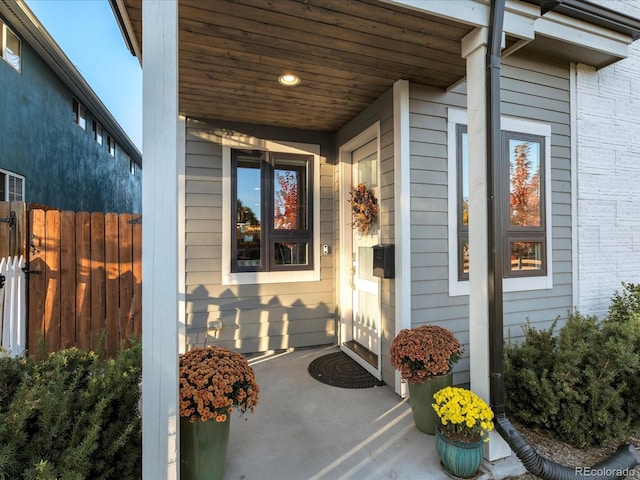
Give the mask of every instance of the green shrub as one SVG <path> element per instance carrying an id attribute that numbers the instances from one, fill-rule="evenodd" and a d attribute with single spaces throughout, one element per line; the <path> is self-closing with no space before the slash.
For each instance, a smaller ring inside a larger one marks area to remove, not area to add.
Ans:
<path id="1" fill-rule="evenodd" d="M 510 416 L 525 424 L 546 429 L 559 439 L 580 446 L 592 444 L 604 445 L 617 441 L 640 431 L 640 365 L 640 289 L 632 285 L 623 284 L 626 292 L 615 294 L 607 317 L 600 322 L 595 316 L 584 316 L 578 313 L 571 315 L 558 334 L 554 335 L 555 323 L 550 329 L 537 331 L 528 324 L 524 327 L 525 337 L 520 344 L 510 344 L 505 347 L 505 387 L 507 395 L 506 406 Z"/>
<path id="2" fill-rule="evenodd" d="M 114 359 L 102 360 L 94 353 L 73 348 L 54 353 L 38 362 L 6 357 L 0 358 L 0 396 L 7 399 L 0 414 L 0 479 L 15 479 L 22 478 L 30 480 L 69 479 L 107 479 L 111 478 L 134 479 L 141 478 L 141 421 L 138 409 L 141 373 L 141 345 L 136 344 L 123 351 Z"/>

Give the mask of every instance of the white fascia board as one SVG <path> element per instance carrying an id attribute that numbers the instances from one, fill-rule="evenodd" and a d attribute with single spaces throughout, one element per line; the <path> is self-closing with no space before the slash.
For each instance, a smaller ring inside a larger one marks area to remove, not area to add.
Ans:
<path id="1" fill-rule="evenodd" d="M 122 19 L 124 24 L 121 26 L 126 31 L 122 33 L 124 35 L 126 34 L 130 41 L 134 51 L 132 53 L 138 58 L 140 63 L 142 64 L 142 52 L 141 47 L 136 36 L 132 23 L 129 17 L 125 2 L 124 0 L 115 0 L 115 4 Z"/>
<path id="2" fill-rule="evenodd" d="M 455 1 L 447 0 L 432 0 L 428 1 L 420 0 L 383 0 L 383 2 L 394 4 L 404 7 L 450 20 L 474 26 L 488 26 L 489 16 L 489 2 L 473 0 L 459 0 Z"/>
<path id="3" fill-rule="evenodd" d="M 427 1 L 421 0 L 382 0 L 385 2 L 394 4 L 439 17 L 472 26 L 479 27 L 488 27 L 490 14 L 490 6 L 487 0 L 431 0 Z M 534 6 L 517 2 L 508 2 L 505 9 L 503 30 L 506 34 L 525 39 L 534 39 L 534 21 L 538 17 L 537 10 Z"/>
<path id="4" fill-rule="evenodd" d="M 628 57 L 628 48 L 632 41 L 631 37 L 594 25 L 553 12 L 549 12 L 535 21 L 535 32 L 540 35 L 556 39 L 571 44 L 623 58 Z"/>
<path id="5" fill-rule="evenodd" d="M 515 0 L 507 0 L 505 10 L 503 32 L 508 35 L 523 39 L 533 40 L 537 34 L 589 49 L 609 54 L 621 58 L 628 57 L 628 46 L 632 41 L 631 37 L 576 19 L 554 12 L 548 12 L 544 15 L 540 16 L 538 7 Z M 382 0 L 386 2 L 464 24 L 477 27 L 488 27 L 490 10 L 489 2 L 485 0 Z"/>

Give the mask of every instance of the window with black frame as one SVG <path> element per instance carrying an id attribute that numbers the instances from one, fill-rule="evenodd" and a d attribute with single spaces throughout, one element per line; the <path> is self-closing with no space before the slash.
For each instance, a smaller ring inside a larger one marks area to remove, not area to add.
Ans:
<path id="1" fill-rule="evenodd" d="M 232 191 L 232 239 L 231 272 L 308 270 L 313 269 L 312 192 L 312 174 L 313 156 L 261 151 L 232 150 L 231 163 Z"/>
<path id="2" fill-rule="evenodd" d="M 504 277 L 546 276 L 546 245 L 545 192 L 544 137 L 507 131 L 502 133 L 502 164 L 501 171 L 504 172 L 503 191 L 498 192 L 498 197 L 504 208 L 505 250 L 508 254 L 504 258 Z M 469 279 L 469 215 L 468 140 L 466 125 L 456 125 L 457 154 L 457 210 L 458 280 L 465 280 Z"/>

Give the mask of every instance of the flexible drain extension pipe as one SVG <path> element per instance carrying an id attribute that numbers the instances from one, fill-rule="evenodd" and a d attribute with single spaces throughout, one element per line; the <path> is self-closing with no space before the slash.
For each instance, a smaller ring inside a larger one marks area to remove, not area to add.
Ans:
<path id="1" fill-rule="evenodd" d="M 497 416 L 495 420 L 496 430 L 506 441 L 528 471 L 544 480 L 569 480 L 579 478 L 589 478 L 593 480 L 617 480 L 632 475 L 630 472 L 635 466 L 640 464 L 640 455 L 632 445 L 627 444 L 621 445 L 615 453 L 605 460 L 590 467 L 569 467 L 561 465 L 539 455 L 521 436 L 504 414 Z"/>
<path id="2" fill-rule="evenodd" d="M 506 417 L 505 412 L 503 329 L 502 260 L 503 256 L 502 239 L 502 214 L 499 203 L 494 202 L 494 192 L 499 191 L 501 175 L 495 173 L 500 171 L 500 138 L 501 133 L 500 116 L 500 81 L 501 43 L 505 4 L 505 0 L 491 0 L 488 42 L 487 47 L 487 143 L 488 217 L 489 229 L 488 233 L 489 277 L 488 293 L 489 298 L 490 362 L 491 374 L 490 378 L 491 406 L 495 413 L 496 430 L 506 441 L 528 471 L 544 480 L 565 480 L 583 478 L 602 480 L 615 480 L 624 478 L 635 466 L 640 464 L 640 456 L 632 445 L 623 445 L 608 459 L 591 467 L 569 467 L 558 464 L 539 455 L 520 435 Z"/>
<path id="3" fill-rule="evenodd" d="M 507 442 L 528 471 L 534 475 L 544 480 L 566 480 L 582 478 L 587 478 L 601 480 L 617 480 L 632 475 L 631 470 L 640 463 L 640 455 L 631 444 L 621 445 L 614 454 L 607 459 L 591 467 L 569 467 L 556 463 L 541 456 L 523 439 L 504 414 L 497 416 L 495 420 L 496 430 Z"/>

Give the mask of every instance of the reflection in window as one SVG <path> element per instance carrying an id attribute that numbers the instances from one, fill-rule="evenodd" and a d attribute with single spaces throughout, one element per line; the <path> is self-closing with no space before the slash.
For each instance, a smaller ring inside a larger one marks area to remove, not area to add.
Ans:
<path id="1" fill-rule="evenodd" d="M 516 139 L 509 139 L 509 148 L 511 155 L 509 162 L 510 174 L 510 222 L 511 226 L 536 227 L 541 227 L 541 189 L 540 181 L 541 175 L 540 144 L 536 142 L 521 141 Z"/>
<path id="2" fill-rule="evenodd" d="M 546 242 L 545 215 L 543 199 L 544 145 L 542 137 L 511 132 L 503 132 L 502 171 L 508 187 L 497 194 L 497 199 L 504 205 L 505 217 L 504 227 L 506 231 L 504 248 L 508 248 L 504 258 L 506 276 L 546 275 L 545 256 Z M 469 218 L 468 137 L 465 125 L 456 125 L 457 140 L 458 196 L 457 200 L 458 236 L 458 276 L 460 280 L 468 279 L 469 271 Z"/>
<path id="3" fill-rule="evenodd" d="M 107 145 L 108 153 L 113 157 L 115 157 L 116 142 L 114 138 L 110 135 L 107 135 Z"/>
<path id="4" fill-rule="evenodd" d="M 306 265 L 309 253 L 308 250 L 308 245 L 306 242 L 302 243 L 280 242 L 274 242 L 273 253 L 274 251 L 274 263 L 277 265 Z"/>
<path id="5" fill-rule="evenodd" d="M 21 71 L 21 43 L 19 38 L 4 24 L 0 21 L 0 35 L 1 57 L 12 67 L 19 72 Z"/>
<path id="6" fill-rule="evenodd" d="M 306 178 L 306 159 L 283 159 L 279 158 L 275 161 L 274 168 L 274 183 L 273 187 L 274 191 L 274 221 L 273 228 L 277 230 L 289 230 L 306 229 L 307 209 L 304 185 Z"/>
<path id="7" fill-rule="evenodd" d="M 75 99 L 73 99 L 73 119 L 75 123 L 83 129 L 86 129 L 86 108 Z"/>
<path id="8" fill-rule="evenodd" d="M 503 158 L 508 164 L 508 207 L 506 211 L 505 226 L 508 245 L 509 259 L 505 259 L 505 276 L 546 275 L 546 230 L 545 226 L 544 193 L 543 160 L 544 156 L 543 137 L 510 132 L 503 132 Z"/>
<path id="9" fill-rule="evenodd" d="M 269 152 L 232 150 L 232 188 L 235 222 L 232 241 L 231 272 L 250 271 L 304 270 L 313 268 L 311 258 L 313 233 L 311 229 L 311 176 L 312 156 L 275 153 Z"/>
<path id="10" fill-rule="evenodd" d="M 100 145 L 104 144 L 103 143 L 103 129 L 101 125 L 96 121 L 94 119 L 93 124 L 94 140 Z"/>
<path id="11" fill-rule="evenodd" d="M 261 266 L 261 228 L 260 217 L 261 213 L 260 196 L 261 184 L 260 157 L 240 156 L 237 161 L 237 190 L 236 227 L 237 255 L 237 263 L 239 267 L 256 266 Z"/>
<path id="12" fill-rule="evenodd" d="M 542 242 L 510 242 L 510 252 L 511 256 L 510 267 L 510 271 L 541 270 L 542 268 Z"/>
<path id="13" fill-rule="evenodd" d="M 464 129 L 460 129 L 459 136 L 460 134 L 459 143 L 460 141 L 459 150 L 461 153 L 461 166 L 463 174 L 459 176 L 460 180 L 459 192 L 461 192 L 462 200 L 462 208 L 460 221 L 461 225 L 468 226 L 469 222 L 469 182 L 468 173 L 469 169 L 468 164 L 468 135 L 465 127 Z"/>

